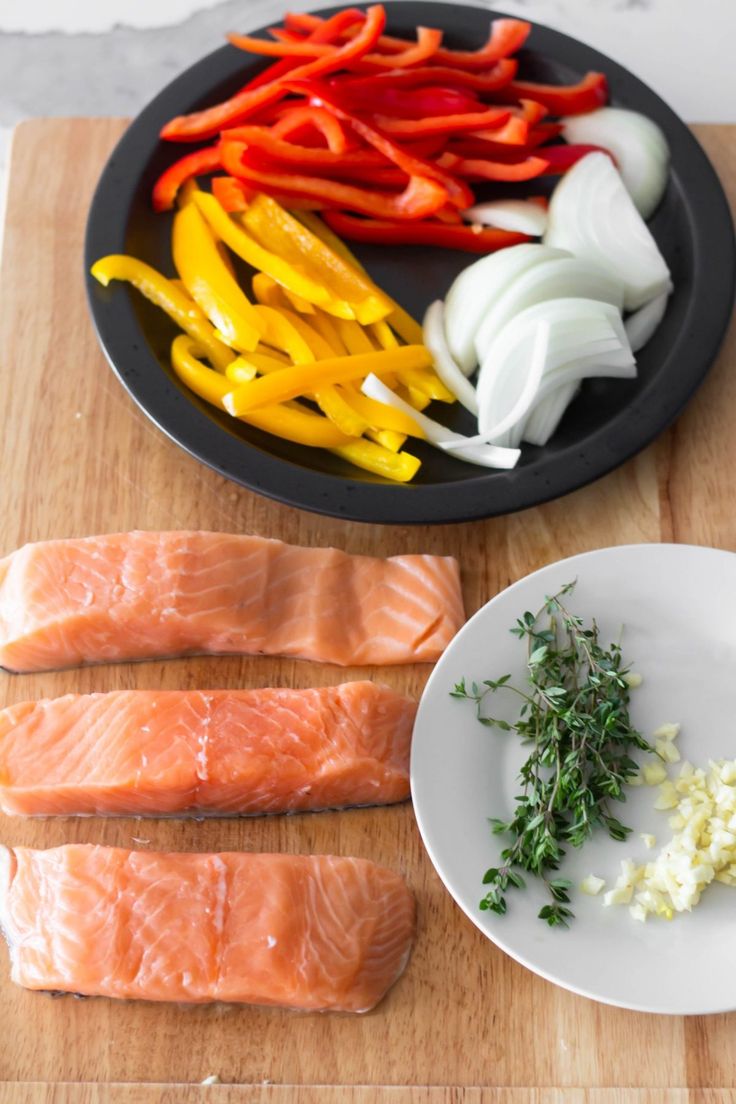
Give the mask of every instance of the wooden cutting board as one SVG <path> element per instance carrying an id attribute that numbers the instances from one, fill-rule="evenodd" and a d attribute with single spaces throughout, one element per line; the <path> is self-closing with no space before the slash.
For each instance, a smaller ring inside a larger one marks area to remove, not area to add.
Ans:
<path id="1" fill-rule="evenodd" d="M 266 1087 L 241 1096 L 210 1088 L 208 1100 L 372 1102 L 384 1093 L 330 1090 L 328 1086 L 680 1087 L 735 1088 L 733 1042 L 736 1014 L 690 1019 L 647 1016 L 604 1007 L 562 991 L 522 968 L 487 941 L 452 903 L 424 853 L 409 804 L 396 808 L 238 821 L 4 820 L 0 837 L 5 843 L 50 846 L 72 841 L 181 850 L 235 849 L 349 854 L 369 857 L 403 872 L 420 903 L 416 948 L 404 977 L 375 1012 L 367 1016 L 303 1015 L 273 1010 L 177 1006 L 47 997 L 11 986 L 4 952 L 0 962 L 0 1082 L 116 1082 L 197 1083 L 212 1073 L 227 1082 Z M 102 165 L 125 125 L 121 119 L 32 120 L 18 127 L 13 146 L 0 291 L 0 373 L 3 416 L 0 477 L 1 555 L 30 540 L 139 528 L 198 528 L 245 532 L 381 555 L 413 551 L 456 555 L 462 564 L 468 614 L 512 581 L 559 557 L 611 544 L 665 540 L 736 548 L 733 482 L 736 465 L 736 342 L 733 328 L 714 370 L 677 425 L 648 450 L 610 476 L 562 500 L 503 519 L 452 527 L 412 528 L 351 525 L 280 506 L 227 482 L 176 448 L 138 411 L 106 366 L 88 319 L 82 279 L 82 239 L 89 200 Z M 29 676 L 0 675 L 0 705 L 39 696 L 127 688 L 229 687 L 327 684 L 366 673 L 267 658 L 199 658 Z M 395 1090 L 389 1099 L 410 1102 L 613 1100 L 608 1094 L 411 1093 Z M 696 127 L 734 201 L 736 197 L 736 127 Z M 0 1100 L 95 1101 L 113 1099 L 89 1089 L 0 1086 Z M 367 672 L 418 696 L 429 670 L 419 667 Z M 122 1093 L 119 1100 L 194 1100 L 174 1089 Z M 325 1086 L 307 1094 L 267 1086 Z M 707 1098 L 682 1092 L 667 1098 L 677 1102 Z"/>

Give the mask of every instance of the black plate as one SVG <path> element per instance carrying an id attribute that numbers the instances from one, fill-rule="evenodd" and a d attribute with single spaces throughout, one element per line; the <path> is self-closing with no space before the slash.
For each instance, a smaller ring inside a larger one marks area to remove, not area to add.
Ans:
<path id="1" fill-rule="evenodd" d="M 588 70 L 604 70 L 610 82 L 611 103 L 640 111 L 660 124 L 671 147 L 672 165 L 667 193 L 650 226 L 672 271 L 675 288 L 664 322 L 639 358 L 639 375 L 636 381 L 588 380 L 546 448 L 525 446 L 517 469 L 500 473 L 467 465 L 421 443 L 410 443 L 424 463 L 414 483 L 403 487 L 360 472 L 326 452 L 280 441 L 216 411 L 187 392 L 173 374 L 167 359 L 175 328 L 164 315 L 122 284 L 103 288 L 88 276 L 88 299 L 100 341 L 117 376 L 141 408 L 174 441 L 221 474 L 264 495 L 304 509 L 357 521 L 389 523 L 440 523 L 482 518 L 529 507 L 574 490 L 607 473 L 643 448 L 677 416 L 709 370 L 731 315 L 735 264 L 733 228 L 725 197 L 710 163 L 689 130 L 658 96 L 620 65 L 567 36 L 536 24 L 521 58 L 523 76 L 558 83 L 575 81 Z M 128 128 L 102 174 L 90 211 L 85 248 L 86 269 L 103 254 L 127 251 L 170 274 L 170 217 L 152 213 L 149 193 L 156 176 L 186 149 L 180 145 L 158 141 L 159 128 L 170 118 L 221 101 L 260 69 L 264 62 L 227 45 L 201 60 L 164 89 Z M 476 258 L 469 254 L 418 247 L 357 247 L 356 252 L 379 284 L 420 319 L 429 301 L 445 295 L 455 274 Z M 387 4 L 389 29 L 407 35 L 420 23 L 443 27 L 448 45 L 472 50 L 485 41 L 492 12 L 477 7 L 404 1 Z M 438 404 L 443 422 L 463 432 L 473 432 L 472 419 L 461 409 Z"/>

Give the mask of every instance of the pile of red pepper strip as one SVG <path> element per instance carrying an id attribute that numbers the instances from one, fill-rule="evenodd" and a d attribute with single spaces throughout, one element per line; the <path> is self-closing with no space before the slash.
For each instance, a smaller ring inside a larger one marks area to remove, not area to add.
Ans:
<path id="1" fill-rule="evenodd" d="M 190 142 L 215 137 L 217 141 L 182 157 L 161 175 L 154 188 L 153 205 L 158 211 L 173 207 L 179 188 L 191 177 L 225 170 L 213 178 L 212 190 L 227 211 L 245 210 L 249 196 L 264 191 L 291 207 L 320 210 L 333 230 L 352 240 L 429 244 L 483 253 L 524 240 L 521 235 L 463 225 L 460 212 L 475 202 L 471 181 L 523 181 L 564 172 L 593 147 L 553 144 L 562 128 L 544 117 L 587 112 L 607 102 L 607 84 L 602 73 L 590 73 L 574 86 L 548 86 L 517 79 L 518 63 L 512 56 L 525 42 L 530 24 L 516 19 L 494 19 L 487 42 L 475 52 L 444 48 L 441 31 L 419 26 L 414 42 L 385 34 L 386 10 L 378 3 L 364 11 L 349 7 L 328 18 L 306 13 L 289 13 L 282 28 L 272 28 L 270 40 L 232 34 L 230 43 L 249 52 L 279 59 L 223 104 L 171 120 L 161 131 L 165 140 Z"/>

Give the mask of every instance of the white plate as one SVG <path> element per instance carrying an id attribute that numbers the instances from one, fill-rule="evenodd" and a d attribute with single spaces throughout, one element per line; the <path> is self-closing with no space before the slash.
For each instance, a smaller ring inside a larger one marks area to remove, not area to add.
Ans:
<path id="1" fill-rule="evenodd" d="M 549 897 L 527 877 L 527 890 L 509 890 L 506 917 L 479 911 L 483 873 L 496 863 L 502 843 L 490 833 L 487 817 L 509 818 L 518 788 L 516 777 L 526 753 L 515 736 L 478 725 L 472 703 L 451 698 L 450 691 L 459 678 L 480 681 L 510 673 L 518 686 L 524 678 L 524 645 L 508 631 L 525 610 L 537 611 L 547 596 L 577 577 L 569 608 L 587 619 L 596 617 L 604 644 L 617 638 L 623 623 L 623 657 L 645 680 L 632 694 L 632 720 L 646 737 L 665 721 L 681 722 L 680 751 L 690 762 L 706 765 L 709 758 L 736 758 L 736 554 L 694 546 L 646 544 L 597 550 L 550 565 L 512 585 L 480 610 L 457 635 L 435 668 L 421 700 L 414 733 L 411 768 L 414 808 L 425 846 L 446 887 L 469 918 L 502 949 L 537 974 L 579 994 L 629 1009 L 668 1014 L 703 1014 L 736 1009 L 736 889 L 716 884 L 707 889 L 697 909 L 670 922 L 650 918 L 645 925 L 632 919 L 624 906 L 604 908 L 601 900 L 575 892 L 571 929 L 551 929 L 535 915 Z M 591 871 L 613 884 L 622 858 L 651 859 L 638 833 L 653 832 L 658 846 L 672 836 L 665 813 L 654 811 L 656 788 L 630 788 L 627 803 L 619 806 L 621 820 L 635 830 L 625 843 L 616 843 L 600 832 L 580 851 L 571 850 L 560 873 L 577 883 Z M 515 719 L 513 694 L 493 697 L 493 715 Z"/>

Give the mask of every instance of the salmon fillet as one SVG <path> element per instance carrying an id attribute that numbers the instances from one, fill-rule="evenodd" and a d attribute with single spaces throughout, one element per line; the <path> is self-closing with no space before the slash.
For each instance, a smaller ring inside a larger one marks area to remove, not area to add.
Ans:
<path id="1" fill-rule="evenodd" d="M 188 1002 L 243 1002 L 308 1010 L 364 1012 L 374 1007 L 404 970 L 410 952 L 414 927 L 414 899 L 400 876 L 367 860 L 335 857 L 237 853 L 207 854 L 149 853 L 91 845 L 69 845 L 46 850 L 0 848 L 0 918 L 10 951 L 12 981 L 27 988 L 131 999 Z"/>
<path id="2" fill-rule="evenodd" d="M 101 815 L 262 814 L 393 803 L 409 797 L 409 752 L 416 704 L 386 687 L 364 681 L 310 690 L 277 689 L 193 691 L 117 691 L 22 703 L 0 710 L 0 810 L 9 815 Z"/>
<path id="3" fill-rule="evenodd" d="M 266 654 L 290 656 L 342 665 L 393 664 L 436 660 L 464 621 L 458 564 L 453 558 L 424 555 L 402 555 L 386 559 L 350 555 L 332 548 L 309 549 L 259 537 L 209 532 L 135 532 L 28 544 L 0 561 L 0 665 L 15 672 L 47 670 L 87 664 L 208 653 Z"/>

